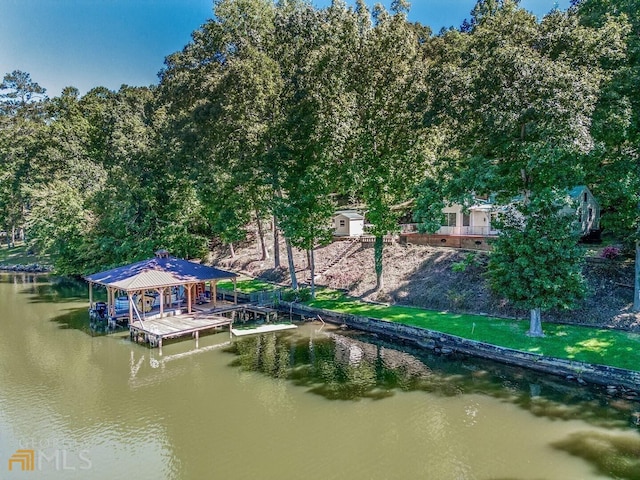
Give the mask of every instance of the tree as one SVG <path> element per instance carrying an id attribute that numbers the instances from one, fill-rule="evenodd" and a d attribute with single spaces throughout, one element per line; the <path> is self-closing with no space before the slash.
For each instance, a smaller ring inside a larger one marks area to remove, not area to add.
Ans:
<path id="1" fill-rule="evenodd" d="M 623 50 L 621 30 L 614 21 L 597 28 L 582 26 L 574 14 L 554 11 L 538 22 L 534 16 L 517 6 L 517 2 L 505 0 L 495 8 L 484 9 L 468 33 L 448 32 L 436 51 L 441 67 L 431 71 L 435 100 L 427 114 L 430 127 L 443 129 L 450 137 L 451 146 L 441 168 L 446 171 L 441 187 L 444 200 L 467 205 L 472 194 L 495 195 L 497 203 L 510 204 L 516 196 L 523 204 L 518 210 L 524 226 L 523 232 L 507 228 L 493 248 L 496 259 L 508 259 L 517 253 L 526 269 L 514 270 L 510 277 L 519 287 L 529 281 L 540 291 L 539 307 L 534 306 L 535 289 L 527 293 L 532 315 L 537 318 L 540 309 L 568 302 L 563 293 L 553 284 L 546 290 L 549 268 L 539 262 L 539 242 L 559 256 L 568 247 L 564 236 L 552 230 L 541 240 L 529 231 L 542 231 L 541 212 L 551 213 L 546 191 L 562 192 L 583 182 L 584 166 L 581 161 L 594 145 L 590 127 L 602 83 L 606 78 L 603 62 L 620 56 Z M 525 299 L 518 290 L 509 290 L 508 285 L 495 281 L 500 293 L 522 305 Z M 560 275 L 570 292 L 574 292 L 572 275 Z M 435 199 L 422 203 L 421 210 L 433 213 L 437 209 L 428 207 Z M 556 302 L 548 297 L 555 292 Z"/>
<path id="2" fill-rule="evenodd" d="M 40 146 L 30 165 L 29 183 L 23 187 L 29 199 L 29 209 L 26 219 L 30 247 L 43 255 L 50 255 L 57 272 L 61 274 L 73 274 L 86 271 L 94 256 L 87 245 L 86 238 L 92 227 L 92 215 L 86 204 L 104 183 L 104 168 L 91 158 L 89 110 L 81 104 L 78 90 L 72 87 L 66 87 L 60 96 L 51 100 L 46 107 L 48 120 L 43 135 L 37 140 Z"/>
<path id="3" fill-rule="evenodd" d="M 268 0 L 222 0 L 215 3 L 215 18 L 194 33 L 192 42 L 182 51 L 167 58 L 161 86 L 162 102 L 167 105 L 170 118 L 167 136 L 179 140 L 173 153 L 196 183 L 215 233 L 226 241 L 237 240 L 245 233 L 249 217 L 255 216 L 257 223 L 274 212 L 275 199 L 280 195 L 282 168 L 273 152 L 278 149 L 278 140 L 273 138 L 273 125 L 277 123 L 280 110 L 281 77 L 278 64 L 273 57 L 273 37 L 275 5 Z M 211 185 L 215 185 L 219 192 L 214 192 Z"/>
<path id="4" fill-rule="evenodd" d="M 0 139 L 0 224 L 7 233 L 7 239 L 9 246 L 15 241 L 16 233 L 24 224 L 28 208 L 29 201 L 25 188 L 31 181 L 30 176 L 37 171 L 31 165 L 42 146 L 43 134 L 46 127 L 44 105 L 46 104 L 45 89 L 32 81 L 28 73 L 17 70 L 5 75 L 0 87 Z"/>
<path id="5" fill-rule="evenodd" d="M 635 246 L 636 266 L 633 311 L 640 312 L 640 101 L 637 94 L 637 87 L 640 82 L 640 15 L 637 2 L 630 0 L 605 1 L 601 0 L 574 0 L 572 4 L 583 24 L 593 27 L 600 27 L 613 19 L 617 22 L 624 35 L 626 45 L 625 56 L 611 58 L 605 66 L 610 74 L 595 112 L 592 132 L 596 142 L 596 147 L 588 158 L 591 162 L 588 171 L 589 179 L 594 185 L 594 190 L 603 205 L 603 222 L 608 230 L 625 239 L 627 244 Z"/>
<path id="6" fill-rule="evenodd" d="M 374 10 L 375 25 L 371 27 L 369 14 L 363 2 L 358 2 L 357 13 L 358 35 L 349 70 L 352 74 L 345 100 L 350 102 L 351 123 L 344 152 L 348 163 L 341 178 L 348 183 L 342 186 L 351 196 L 360 200 L 366 205 L 366 217 L 372 226 L 370 233 L 375 236 L 374 257 L 377 290 L 383 289 L 383 237 L 397 230 L 399 213 L 393 206 L 409 199 L 413 189 L 425 175 L 427 157 L 422 126 L 422 113 L 418 105 L 422 104 L 426 91 L 423 83 L 425 62 L 422 57 L 423 31 L 408 23 L 404 2 L 394 2 L 395 12 L 391 15 L 379 6 Z"/>
<path id="7" fill-rule="evenodd" d="M 575 228 L 570 208 L 566 209 L 566 194 L 548 190 L 536 194 L 527 202 L 512 203 L 502 214 L 498 226 L 501 231 L 500 236 L 494 241 L 488 269 L 492 288 L 501 295 L 509 299 L 516 307 L 530 309 L 530 328 L 527 335 L 534 336 L 543 336 L 541 320 L 541 311 L 557 308 L 569 308 L 585 295 L 585 284 L 581 271 L 582 252 L 577 243 L 579 229 Z"/>
<path id="8" fill-rule="evenodd" d="M 0 112 L 6 115 L 15 115 L 20 111 L 24 112 L 28 105 L 36 105 L 46 99 L 45 93 L 46 89 L 42 87 L 37 83 L 32 80 L 29 73 L 18 70 L 14 71 L 5 75 L 0 86 L 0 95 L 1 103 Z"/>

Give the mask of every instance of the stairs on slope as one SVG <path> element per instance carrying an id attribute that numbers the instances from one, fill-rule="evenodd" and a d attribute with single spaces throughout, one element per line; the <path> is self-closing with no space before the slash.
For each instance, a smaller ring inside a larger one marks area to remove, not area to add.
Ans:
<path id="1" fill-rule="evenodd" d="M 333 257 L 329 262 L 324 265 L 319 269 L 317 269 L 315 277 L 317 279 L 327 273 L 331 269 L 337 265 L 343 260 L 347 258 L 357 251 L 360 247 L 360 238 L 352 238 L 349 242 L 344 242 L 348 244 L 344 248 Z"/>

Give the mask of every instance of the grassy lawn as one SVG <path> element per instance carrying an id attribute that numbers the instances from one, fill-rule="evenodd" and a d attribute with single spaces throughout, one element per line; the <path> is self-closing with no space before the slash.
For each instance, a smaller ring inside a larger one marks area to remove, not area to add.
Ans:
<path id="1" fill-rule="evenodd" d="M 526 335 L 529 325 L 529 321 L 519 321 L 478 315 L 454 314 L 427 310 L 413 307 L 370 304 L 345 296 L 340 292 L 321 290 L 314 301 L 307 302 L 309 306 L 350 314 L 390 321 L 437 331 L 504 347 L 547 356 L 590 363 L 607 365 L 632 370 L 640 370 L 640 334 L 636 334 L 613 330 L 554 324 L 543 324 L 546 338 L 531 338 Z"/>
<path id="2" fill-rule="evenodd" d="M 46 263 L 48 259 L 46 258 L 40 258 L 34 255 L 27 255 L 27 248 L 25 244 L 21 242 L 17 242 L 15 247 L 9 248 L 7 247 L 6 243 L 0 245 L 0 263 L 7 265 L 23 265 L 37 263 Z"/>
<path id="3" fill-rule="evenodd" d="M 241 279 L 236 282 L 238 292 L 249 294 L 258 292 L 263 291 L 270 291 L 276 289 L 276 285 L 255 279 Z M 233 282 L 224 280 L 217 284 L 218 289 L 230 290 L 231 292 L 233 289 Z"/>

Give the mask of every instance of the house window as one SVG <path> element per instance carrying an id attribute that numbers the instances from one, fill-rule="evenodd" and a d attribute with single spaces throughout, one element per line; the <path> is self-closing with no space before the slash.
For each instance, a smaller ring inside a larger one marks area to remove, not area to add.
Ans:
<path id="1" fill-rule="evenodd" d="M 345 227 L 346 223 L 347 222 L 343 219 L 339 220 L 339 226 L 341 227 Z"/>
<path id="2" fill-rule="evenodd" d="M 588 210 L 588 221 L 591 221 L 593 217 L 593 209 L 590 207 Z"/>
<path id="3" fill-rule="evenodd" d="M 588 195 L 586 191 L 583 194 L 583 202 L 586 203 L 588 202 Z"/>
<path id="4" fill-rule="evenodd" d="M 456 225 L 456 213 L 445 213 L 444 216 L 443 222 L 443 226 L 455 227 Z"/>
<path id="5" fill-rule="evenodd" d="M 470 226 L 470 214 L 464 214 L 463 212 L 462 219 L 462 225 L 467 227 Z"/>

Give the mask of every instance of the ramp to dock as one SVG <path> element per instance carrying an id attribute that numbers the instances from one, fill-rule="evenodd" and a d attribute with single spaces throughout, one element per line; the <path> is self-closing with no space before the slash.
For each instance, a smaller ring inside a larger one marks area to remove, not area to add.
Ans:
<path id="1" fill-rule="evenodd" d="M 251 328 L 232 328 L 231 331 L 235 336 L 243 336 L 248 335 L 265 333 L 269 332 L 293 329 L 297 328 L 297 326 L 292 324 L 264 324 L 266 325 L 261 325 Z"/>

